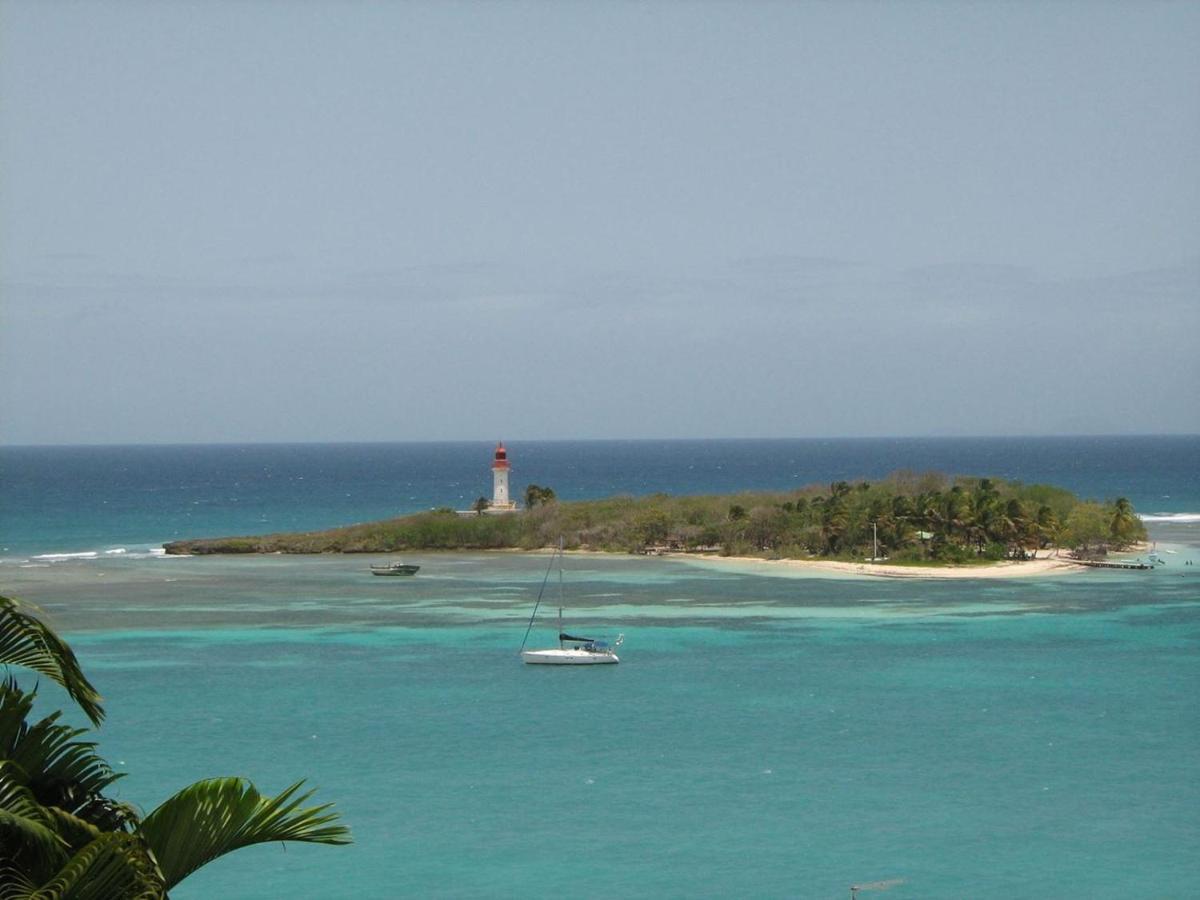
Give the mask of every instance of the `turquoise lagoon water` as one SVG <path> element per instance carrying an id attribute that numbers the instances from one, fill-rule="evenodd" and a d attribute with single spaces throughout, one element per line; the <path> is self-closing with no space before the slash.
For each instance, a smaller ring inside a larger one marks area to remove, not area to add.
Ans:
<path id="1" fill-rule="evenodd" d="M 582 671 L 523 667 L 515 654 L 546 558 L 506 554 L 430 556 L 415 579 L 372 579 L 360 558 L 218 558 L 80 561 L 9 573 L 10 590 L 42 605 L 62 625 L 110 703 L 100 749 L 128 773 L 120 795 L 149 809 L 186 782 L 218 774 L 246 774 L 272 792 L 304 775 L 342 810 L 357 840 L 348 848 L 258 847 L 211 864 L 174 891 L 174 897 L 333 897 L 558 895 L 843 897 L 854 882 L 903 878 L 890 897 L 1177 896 L 1200 875 L 1199 713 L 1200 568 L 1181 565 L 1198 551 L 1181 545 L 1168 568 L 1150 574 L 1096 573 L 1031 580 L 945 582 L 754 576 L 669 560 L 571 557 L 567 572 L 572 627 L 626 636 L 622 665 Z M 553 639 L 550 619 L 534 626 L 534 642 Z"/>
<path id="2" fill-rule="evenodd" d="M 567 559 L 567 606 L 572 629 L 625 635 L 621 666 L 562 671 L 520 665 L 516 652 L 548 558 L 525 554 L 423 554 L 415 579 L 372 579 L 363 557 L 157 558 L 147 552 L 156 538 L 253 530 L 257 520 L 281 523 L 374 517 L 394 462 L 382 448 L 69 448 L 56 453 L 0 450 L 0 575 L 4 591 L 38 603 L 67 635 L 109 703 L 99 748 L 126 776 L 119 796 L 148 810 L 185 784 L 211 775 L 244 774 L 272 793 L 303 776 L 342 812 L 356 837 L 352 847 L 267 846 L 239 852 L 205 867 L 172 893 L 177 898 L 503 897 L 508 896 L 847 897 L 850 884 L 903 878 L 886 898 L 1073 896 L 1128 898 L 1196 895 L 1200 874 L 1200 492 L 1195 438 L 1059 442 L 927 442 L 919 447 L 953 471 L 997 471 L 980 460 L 1006 461 L 1009 476 L 1038 481 L 1051 468 L 1091 497 L 1127 493 L 1144 512 L 1169 564 L 1153 573 L 1101 572 L 1028 579 L 935 581 L 796 575 L 668 560 L 591 556 Z M 741 477 L 763 488 L 889 470 L 915 450 L 905 442 L 691 442 L 679 450 L 692 466 L 673 489 L 662 445 L 540 445 L 515 458 L 549 460 L 517 471 L 570 497 L 624 490 L 723 490 Z M 406 449 L 441 460 L 425 481 L 408 461 L 411 503 L 429 506 L 450 481 L 477 496 L 468 452 Z M 552 641 L 553 619 L 537 622 L 531 641 Z M 46 708 L 68 705 L 52 685 L 41 687 Z"/>

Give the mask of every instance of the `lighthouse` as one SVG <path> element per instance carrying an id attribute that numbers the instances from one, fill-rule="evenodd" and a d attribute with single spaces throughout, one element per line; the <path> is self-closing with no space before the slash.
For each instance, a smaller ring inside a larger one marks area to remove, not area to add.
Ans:
<path id="1" fill-rule="evenodd" d="M 502 442 L 498 442 L 494 455 L 492 466 L 493 478 L 493 497 L 489 511 L 514 510 L 517 506 L 511 499 L 509 487 L 509 478 L 510 464 L 507 457 L 507 452 Z"/>

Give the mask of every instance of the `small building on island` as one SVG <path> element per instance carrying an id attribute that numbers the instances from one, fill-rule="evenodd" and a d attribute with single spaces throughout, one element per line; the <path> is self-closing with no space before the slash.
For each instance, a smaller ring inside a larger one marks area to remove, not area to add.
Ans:
<path id="1" fill-rule="evenodd" d="M 500 440 L 495 449 L 491 466 L 493 478 L 493 495 L 490 501 L 482 496 L 473 509 L 456 511 L 460 516 L 489 515 L 499 515 L 517 512 L 521 509 L 511 496 L 509 478 L 511 467 L 506 449 Z"/>

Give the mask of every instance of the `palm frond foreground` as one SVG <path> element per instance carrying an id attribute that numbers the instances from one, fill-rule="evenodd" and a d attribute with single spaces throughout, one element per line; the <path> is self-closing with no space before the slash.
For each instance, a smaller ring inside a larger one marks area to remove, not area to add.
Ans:
<path id="1" fill-rule="evenodd" d="M 84 674 L 73 652 L 66 643 L 19 601 L 0 595 L 0 665 L 13 665 L 28 668 L 46 676 L 62 686 L 88 717 L 94 725 L 99 725 L 105 714 L 101 704 L 102 698 Z"/>
<path id="2" fill-rule="evenodd" d="M 263 797 L 251 783 L 241 778 L 229 777 L 200 781 L 184 789 L 163 803 L 142 821 L 139 831 L 153 852 L 169 890 L 189 874 L 217 857 L 237 849 L 259 843 L 289 841 L 329 844 L 347 844 L 352 841 L 348 828 L 338 822 L 338 814 L 331 811 L 332 803 L 303 808 L 313 791 L 297 795 L 304 781 L 295 783 L 273 798 Z"/>

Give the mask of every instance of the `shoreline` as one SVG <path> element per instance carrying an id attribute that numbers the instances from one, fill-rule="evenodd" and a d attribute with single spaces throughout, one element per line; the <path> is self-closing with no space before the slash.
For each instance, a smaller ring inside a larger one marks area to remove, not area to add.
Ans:
<path id="1" fill-rule="evenodd" d="M 582 558 L 594 557 L 622 558 L 630 560 L 667 559 L 713 570 L 737 568 L 748 574 L 776 577 L 888 578 L 892 579 L 931 580 L 1007 579 L 1056 576 L 1093 570 L 1064 556 L 1047 555 L 1024 561 L 1003 560 L 976 565 L 900 565 L 820 559 L 769 559 L 751 556 L 724 556 L 714 553 L 699 554 L 679 552 L 648 555 L 591 549 L 570 549 L 563 552 L 569 557 Z M 135 553 L 116 555 L 97 553 L 64 553 L 53 558 L 19 557 L 0 561 L 21 568 L 53 568 L 64 564 L 175 559 L 198 559 L 212 555 L 223 558 L 350 557 L 360 559 L 374 555 L 384 559 L 394 558 L 401 552 L 407 559 L 462 554 L 486 554 L 544 556 L 557 552 L 557 547 L 547 546 L 534 549 L 508 548 L 466 550 L 403 551 L 377 554 L 363 553 L 348 554 L 271 552 L 236 554 L 182 554 L 174 556 Z M 1112 561 L 1131 560 L 1151 549 L 1151 543 L 1140 543 L 1112 555 Z"/>
<path id="2" fill-rule="evenodd" d="M 1057 557 L 1039 558 L 1026 561 L 999 561 L 984 565 L 958 566 L 914 566 L 864 562 L 859 563 L 830 560 L 807 560 L 789 559 L 769 560 L 756 557 L 725 557 L 714 554 L 663 554 L 667 558 L 675 558 L 719 566 L 733 564 L 756 568 L 781 570 L 790 574 L 806 572 L 844 575 L 871 578 L 916 579 L 972 579 L 1019 578 L 1065 574 L 1088 571 L 1087 567 L 1065 558 Z"/>
<path id="3" fill-rule="evenodd" d="M 928 566 L 812 559 L 765 559 L 760 557 L 686 553 L 662 553 L 655 557 L 716 566 L 738 565 L 760 570 L 758 574 L 797 574 L 804 572 L 870 578 L 917 579 L 974 579 L 1019 578 L 1060 575 L 1090 571 L 1088 567 L 1066 557 L 1051 555 L 1023 561 L 1005 560 L 978 565 L 960 565 Z M 1139 543 L 1115 555 L 1117 560 L 1144 553 L 1150 548 L 1150 543 Z M 607 551 L 589 550 L 565 550 L 566 555 L 606 555 Z M 555 548 L 541 548 L 534 553 L 552 552 Z M 776 569 L 773 573 L 762 570 Z"/>

